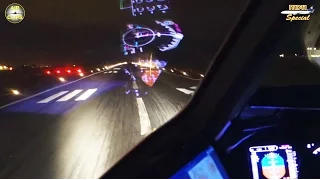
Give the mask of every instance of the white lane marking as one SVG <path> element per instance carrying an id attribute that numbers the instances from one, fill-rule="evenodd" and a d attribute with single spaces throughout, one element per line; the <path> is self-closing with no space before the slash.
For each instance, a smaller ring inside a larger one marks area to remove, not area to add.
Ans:
<path id="1" fill-rule="evenodd" d="M 114 68 L 114 70 L 120 70 L 122 68 Z"/>
<path id="2" fill-rule="evenodd" d="M 190 89 L 194 89 L 194 90 L 198 88 L 195 86 L 191 87 L 190 88 Z"/>
<path id="3" fill-rule="evenodd" d="M 84 90 L 80 89 L 77 89 L 79 90 L 75 90 L 72 92 L 57 100 L 59 102 L 66 101 L 72 98 Z"/>
<path id="4" fill-rule="evenodd" d="M 137 97 L 139 98 L 136 98 L 137 102 L 138 111 L 140 122 L 140 127 L 141 135 L 146 135 L 152 132 L 151 124 L 150 121 L 147 110 L 146 109 L 143 99 L 141 97 Z M 138 89 L 138 85 L 137 85 L 136 81 L 133 81 L 133 89 Z"/>
<path id="5" fill-rule="evenodd" d="M 69 91 L 62 91 L 49 97 L 38 102 L 36 103 L 47 103 L 63 95 L 67 93 Z"/>
<path id="6" fill-rule="evenodd" d="M 189 95 L 194 93 L 194 91 L 183 88 L 175 88 L 178 90 L 184 93 Z"/>
<path id="7" fill-rule="evenodd" d="M 74 100 L 77 101 L 86 100 L 88 98 L 96 91 L 98 90 L 96 89 L 89 89 L 76 99 Z"/>
<path id="8" fill-rule="evenodd" d="M 113 73 L 118 73 L 118 71 L 113 71 Z"/>
<path id="9" fill-rule="evenodd" d="M 138 89 L 138 87 L 136 81 L 133 81 L 133 89 Z"/>
<path id="10" fill-rule="evenodd" d="M 140 119 L 140 125 L 141 135 L 145 135 L 152 132 L 152 130 L 150 120 L 144 103 L 143 99 L 139 97 L 140 98 L 136 98 L 138 107 L 138 111 Z"/>
<path id="11" fill-rule="evenodd" d="M 95 75 L 100 73 L 102 72 L 97 72 L 92 74 L 91 74 L 87 76 L 81 78 L 74 81 L 69 82 L 61 85 L 59 86 L 54 87 L 38 93 L 22 99 L 18 100 L 2 106 L 0 106 L 0 109 L 2 109 L 12 105 L 14 105 L 21 102 L 25 101 L 34 97 L 38 96 L 47 92 L 49 92 L 55 89 L 59 89 L 58 88 L 66 86 L 76 82 L 87 78 Z"/>

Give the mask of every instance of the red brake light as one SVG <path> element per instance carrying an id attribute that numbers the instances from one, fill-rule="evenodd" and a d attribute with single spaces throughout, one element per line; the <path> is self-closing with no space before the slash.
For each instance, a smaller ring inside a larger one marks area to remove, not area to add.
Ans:
<path id="1" fill-rule="evenodd" d="M 48 71 L 45 73 L 49 74 L 52 72 Z"/>
<path id="2" fill-rule="evenodd" d="M 71 70 L 67 70 L 68 73 L 71 73 Z"/>
<path id="3" fill-rule="evenodd" d="M 55 71 L 59 74 L 60 74 L 60 70 Z"/>
<path id="4" fill-rule="evenodd" d="M 76 70 L 80 73 L 82 72 L 81 69 Z"/>

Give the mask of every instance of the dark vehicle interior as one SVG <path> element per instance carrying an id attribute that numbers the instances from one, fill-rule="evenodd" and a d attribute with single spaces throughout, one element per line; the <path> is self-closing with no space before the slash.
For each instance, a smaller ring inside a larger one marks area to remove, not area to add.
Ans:
<path id="1" fill-rule="evenodd" d="M 279 59 L 279 55 L 289 32 L 294 31 L 295 27 L 299 26 L 299 22 L 294 23 L 285 20 L 285 16 L 279 13 L 287 8 L 289 4 L 300 3 L 287 0 L 279 1 L 250 1 L 222 46 L 206 74 L 206 78 L 202 82 L 188 106 L 171 121 L 166 124 L 149 136 L 105 174 L 100 178 L 202 178 L 250 178 L 259 179 L 267 177 L 272 178 L 317 178 L 316 169 L 316 164 L 320 159 L 317 155 L 320 148 L 320 137 L 318 131 L 320 112 L 316 107 L 317 101 L 312 95 L 317 91 L 304 93 L 304 103 L 291 106 L 276 103 L 269 107 L 254 107 L 250 101 L 258 88 L 265 73 Z M 269 98 L 277 99 L 285 94 L 294 99 L 297 93 L 287 94 L 279 91 Z M 308 3 L 312 4 L 312 1 L 304 1 L 304 4 Z"/>

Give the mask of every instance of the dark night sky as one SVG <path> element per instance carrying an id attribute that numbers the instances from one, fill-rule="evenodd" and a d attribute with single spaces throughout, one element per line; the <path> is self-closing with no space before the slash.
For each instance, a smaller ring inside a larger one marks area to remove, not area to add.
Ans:
<path id="1" fill-rule="evenodd" d="M 31 0 L 25 1 L 16 1 L 25 7 L 26 13 L 26 17 L 22 23 L 18 24 L 11 24 L 6 21 L 4 17 L 0 19 L 1 24 L 0 29 L 1 46 L 0 51 L 0 63 L 20 64 L 21 63 L 46 63 L 55 62 L 59 63 L 71 61 L 88 61 L 87 57 L 92 57 L 91 61 L 100 61 L 105 59 L 109 56 L 116 56 L 111 52 L 119 51 L 119 29 L 120 25 L 119 16 L 118 2 L 109 0 L 91 1 L 88 3 L 83 3 L 83 1 L 71 0 L 65 1 L 61 0 L 49 1 Z M 11 1 L 0 1 L 0 9 L 4 9 Z"/>
<path id="2" fill-rule="evenodd" d="M 119 0 L 93 0 L 89 1 L 69 0 L 56 0 L 52 1 L 34 0 L 18 0 L 17 2 L 24 6 L 26 12 L 26 16 L 22 23 L 16 24 L 11 24 L 4 19 L 6 18 L 0 16 L 0 64 L 43 63 L 58 63 L 71 62 L 69 63 L 104 62 L 114 60 L 121 60 L 123 57 L 120 51 L 120 30 L 129 20 L 126 15 L 131 13 L 119 10 Z M 195 3 L 195 1 L 175 0 L 171 0 L 172 10 L 172 19 L 179 24 L 185 36 L 180 46 L 176 49 L 159 55 L 169 61 L 169 63 L 189 66 L 206 66 L 211 59 L 230 30 L 239 14 L 239 10 L 245 5 L 246 0 L 228 0 L 220 1 L 204 0 L 199 3 Z M 0 13 L 3 13 L 6 6 L 13 2 L 6 0 L 0 0 Z M 231 8 L 235 10 L 225 13 L 225 9 Z"/>

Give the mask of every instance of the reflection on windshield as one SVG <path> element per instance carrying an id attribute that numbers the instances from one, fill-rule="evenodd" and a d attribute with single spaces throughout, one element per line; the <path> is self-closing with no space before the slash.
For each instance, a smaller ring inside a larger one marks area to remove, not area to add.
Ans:
<path id="1" fill-rule="evenodd" d="M 216 50 L 207 49 L 210 47 L 218 48 L 223 39 L 222 35 L 232 24 L 211 25 L 198 20 L 208 18 L 208 13 L 216 13 L 212 15 L 217 18 L 219 7 L 214 11 L 209 7 L 196 3 L 185 1 L 181 4 L 176 1 L 162 0 L 118 0 L 120 8 L 115 8 L 114 1 L 94 1 L 89 3 L 83 1 L 43 2 L 39 0 L 31 0 L 26 4 L 19 4 L 24 8 L 26 16 L 22 21 L 12 23 L 4 17 L 0 20 L 0 136 L 0 177 L 14 178 L 97 178 L 152 132 L 167 122 L 184 108 L 198 87 L 200 82 L 205 76 L 205 72 Z M 12 3 L 5 0 L 0 2 L 0 10 L 4 10 Z M 207 37 L 212 31 L 220 35 L 212 39 Z M 229 8 L 228 2 L 221 9 Z M 238 17 L 232 10 L 232 17 Z M 231 2 L 237 6 L 237 2 Z M 13 8 L 9 12 L 15 12 Z"/>
<path id="2" fill-rule="evenodd" d="M 135 68 L 131 68 L 129 71 L 127 68 L 124 68 L 124 73 L 129 76 L 130 76 L 130 81 L 126 83 L 125 88 L 125 92 L 128 96 L 128 94 L 133 94 L 137 97 L 141 97 L 148 94 L 151 87 L 152 88 L 153 87 L 160 75 L 162 71 L 161 72 L 160 67 L 161 69 L 165 67 L 166 63 L 165 61 L 153 60 L 146 61 L 142 60 L 138 61 L 140 62 L 132 62 Z M 142 84 L 141 82 L 139 86 L 137 85 L 137 81 L 140 81 L 144 83 Z"/>
<path id="3" fill-rule="evenodd" d="M 170 20 L 166 20 L 162 21 L 157 20 L 149 25 L 155 28 L 149 28 L 148 26 L 144 25 L 132 24 L 128 24 L 126 29 L 122 36 L 122 39 L 124 55 L 132 55 L 138 52 L 143 53 L 145 47 L 150 46 L 157 46 L 159 51 L 168 51 L 176 48 L 184 37 L 180 28 L 178 24 Z"/>
<path id="4" fill-rule="evenodd" d="M 161 70 L 145 70 L 143 73 L 142 77 L 141 77 L 143 82 L 149 86 L 152 87 L 158 78 L 161 73 Z"/>

